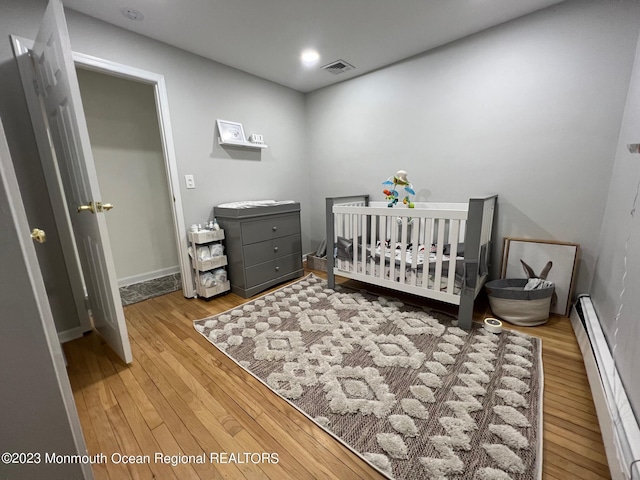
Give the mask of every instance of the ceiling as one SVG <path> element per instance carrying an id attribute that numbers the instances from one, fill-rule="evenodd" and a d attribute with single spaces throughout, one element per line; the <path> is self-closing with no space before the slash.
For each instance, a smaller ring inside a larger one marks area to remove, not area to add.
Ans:
<path id="1" fill-rule="evenodd" d="M 557 3 L 561 0 L 264 0 L 62 0 L 65 7 L 283 85 L 304 93 L 372 71 L 444 44 Z M 338 60 L 343 60 L 354 66 L 353 70 L 337 74 L 319 68 Z M 311 48 L 317 50 L 321 57 L 315 66 L 304 66 L 300 60 L 301 51 Z M 121 13 L 127 9 L 143 13 L 143 20 L 132 20 Z"/>

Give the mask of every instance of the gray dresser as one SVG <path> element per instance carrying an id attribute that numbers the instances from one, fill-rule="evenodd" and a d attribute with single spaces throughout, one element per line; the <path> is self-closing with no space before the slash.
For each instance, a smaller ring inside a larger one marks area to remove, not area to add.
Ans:
<path id="1" fill-rule="evenodd" d="M 214 215 L 226 236 L 226 252 L 228 259 L 228 272 L 232 292 L 247 298 L 263 291 L 279 283 L 303 276 L 300 217 L 300 203 L 287 203 L 267 206 L 255 206 L 243 208 L 214 207 Z"/>

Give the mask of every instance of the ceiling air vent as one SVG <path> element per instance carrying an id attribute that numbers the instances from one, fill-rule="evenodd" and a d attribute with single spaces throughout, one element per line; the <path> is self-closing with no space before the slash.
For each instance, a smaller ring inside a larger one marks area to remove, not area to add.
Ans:
<path id="1" fill-rule="evenodd" d="M 343 60 L 337 60 L 320 68 L 336 75 L 351 70 L 355 68 L 354 66 L 348 63 Z"/>

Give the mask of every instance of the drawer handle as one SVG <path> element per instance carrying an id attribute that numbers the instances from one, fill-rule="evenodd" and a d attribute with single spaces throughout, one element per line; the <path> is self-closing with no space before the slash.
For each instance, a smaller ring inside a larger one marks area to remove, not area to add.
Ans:
<path id="1" fill-rule="evenodd" d="M 273 226 L 272 229 L 274 232 L 277 231 L 277 226 Z"/>
<path id="2" fill-rule="evenodd" d="M 275 269 L 276 272 L 279 271 L 280 267 L 278 266 L 276 266 Z"/>
<path id="3" fill-rule="evenodd" d="M 278 252 L 279 248 L 280 247 L 276 246 L 274 248 L 274 252 Z"/>

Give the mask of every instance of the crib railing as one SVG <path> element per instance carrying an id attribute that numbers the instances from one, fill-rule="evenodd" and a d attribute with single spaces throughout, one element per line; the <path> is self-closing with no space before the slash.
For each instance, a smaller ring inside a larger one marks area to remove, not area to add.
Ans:
<path id="1" fill-rule="evenodd" d="M 456 285 L 456 259 L 458 255 L 458 244 L 464 242 L 468 204 L 416 204 L 416 208 L 388 208 L 384 202 L 372 202 L 369 206 L 340 204 L 333 206 L 334 224 L 334 238 L 350 246 L 348 253 L 350 258 L 336 258 L 337 273 L 360 280 L 409 292 L 424 295 L 423 289 L 431 290 L 431 297 L 457 304 Z"/>
<path id="2" fill-rule="evenodd" d="M 469 329 L 472 323 L 474 299 L 488 278 L 494 217 L 497 201 L 497 195 L 470 198 L 468 203 L 417 203 L 414 209 L 388 208 L 385 202 L 369 202 L 368 195 L 326 198 L 327 240 L 328 244 L 327 267 L 329 289 L 335 287 L 334 274 L 458 305 L 458 321 L 462 328 Z M 421 266 L 417 250 L 420 245 L 424 246 L 424 256 Z M 333 249 L 336 245 L 343 250 L 339 258 L 334 257 Z M 464 242 L 464 255 L 459 249 L 459 242 Z M 458 256 L 465 256 L 463 261 L 457 261 Z M 391 247 L 387 256 L 386 243 Z"/>

